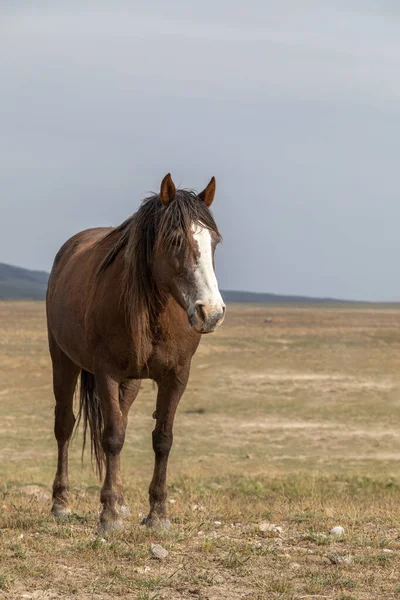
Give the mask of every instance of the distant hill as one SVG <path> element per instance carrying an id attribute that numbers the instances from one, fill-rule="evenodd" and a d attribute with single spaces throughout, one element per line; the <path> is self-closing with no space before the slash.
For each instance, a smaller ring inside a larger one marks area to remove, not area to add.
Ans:
<path id="1" fill-rule="evenodd" d="M 282 295 L 267 293 L 260 293 L 241 291 L 236 291 L 226 290 L 221 292 L 222 295 L 226 303 L 257 303 L 280 304 L 305 304 L 324 303 L 328 304 L 335 303 L 353 303 L 353 301 L 330 298 L 316 298 L 304 296 L 298 296 Z"/>
<path id="2" fill-rule="evenodd" d="M 48 279 L 49 277 L 48 273 L 41 271 L 33 271 L 0 263 L 0 299 L 24 299 L 41 300 L 45 297 Z"/>
<path id="3" fill-rule="evenodd" d="M 33 271 L 26 269 L 0 263 L 0 300 L 20 300 L 24 299 L 41 300 L 45 298 L 46 291 L 49 274 L 42 271 Z M 250 292 L 226 290 L 221 292 L 224 299 L 227 303 L 258 303 L 281 304 L 298 304 L 350 302 L 336 299 L 326 298 L 314 298 L 302 296 L 289 296 L 266 293 L 258 293 Z"/>

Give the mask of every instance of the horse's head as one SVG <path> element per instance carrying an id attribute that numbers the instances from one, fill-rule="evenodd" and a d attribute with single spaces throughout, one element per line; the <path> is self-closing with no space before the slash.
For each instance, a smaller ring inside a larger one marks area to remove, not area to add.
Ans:
<path id="1" fill-rule="evenodd" d="M 219 291 L 214 269 L 214 256 L 215 248 L 221 238 L 209 209 L 214 199 L 216 185 L 214 176 L 202 193 L 197 195 L 192 192 L 176 189 L 169 173 L 162 181 L 159 197 L 162 205 L 160 229 L 156 234 L 157 238 L 153 259 L 153 270 L 157 279 L 186 311 L 191 325 L 200 333 L 208 333 L 213 331 L 223 322 L 226 308 Z"/>

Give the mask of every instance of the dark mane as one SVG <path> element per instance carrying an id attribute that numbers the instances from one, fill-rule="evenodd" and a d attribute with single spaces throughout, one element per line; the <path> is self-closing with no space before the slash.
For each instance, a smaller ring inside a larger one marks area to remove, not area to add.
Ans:
<path id="1" fill-rule="evenodd" d="M 119 226 L 113 229 L 95 245 L 100 246 L 106 244 L 111 246 L 97 268 L 96 278 L 100 277 L 121 253 L 124 264 L 121 301 L 126 311 L 127 325 L 134 339 L 138 364 L 142 365 L 146 350 L 151 342 L 151 335 L 157 313 L 163 301 L 162 293 L 153 277 L 152 260 L 154 249 L 161 247 L 168 250 L 177 239 L 184 244 L 189 243 L 188 234 L 192 223 L 199 223 L 214 233 L 220 241 L 221 237 L 211 212 L 205 204 L 192 190 L 177 190 L 175 197 L 168 205 L 163 205 L 159 195 L 155 194 L 143 200 L 140 209 Z"/>

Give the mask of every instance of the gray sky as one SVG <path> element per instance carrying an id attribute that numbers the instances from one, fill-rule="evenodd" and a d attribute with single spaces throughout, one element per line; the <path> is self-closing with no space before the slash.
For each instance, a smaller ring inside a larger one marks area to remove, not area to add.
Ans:
<path id="1" fill-rule="evenodd" d="M 225 240 L 217 255 L 217 274 L 221 288 L 377 300 L 399 300 L 400 212 L 400 23 L 398 2 L 387 0 L 203 0 L 199 3 L 183 0 L 89 2 L 38 2 L 2 1 L 0 5 L 0 262 L 49 270 L 57 248 L 72 234 L 89 226 L 117 224 L 134 211 L 148 191 L 155 191 L 166 172 L 171 171 L 176 184 L 201 190 L 215 174 L 218 188 L 213 210 Z"/>

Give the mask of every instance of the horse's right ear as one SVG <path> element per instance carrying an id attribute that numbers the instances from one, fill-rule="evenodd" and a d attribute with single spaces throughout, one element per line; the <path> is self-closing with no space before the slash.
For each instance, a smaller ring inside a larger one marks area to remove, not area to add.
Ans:
<path id="1" fill-rule="evenodd" d="M 175 196 L 176 192 L 176 188 L 172 180 L 170 172 L 163 179 L 161 184 L 160 191 L 160 198 L 163 205 L 167 205 Z"/>

